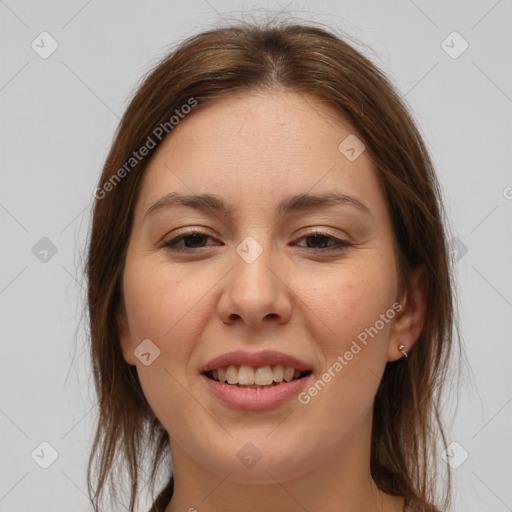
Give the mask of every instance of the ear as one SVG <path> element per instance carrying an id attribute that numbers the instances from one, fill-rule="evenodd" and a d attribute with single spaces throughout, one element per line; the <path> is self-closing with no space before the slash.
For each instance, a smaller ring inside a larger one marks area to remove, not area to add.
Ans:
<path id="1" fill-rule="evenodd" d="M 420 335 L 424 325 L 426 313 L 427 281 L 425 265 L 421 265 L 414 270 L 407 288 L 398 302 L 402 307 L 399 312 L 395 321 L 389 343 L 387 361 L 394 361 L 404 357 L 398 347 L 402 344 L 405 348 L 405 352 L 409 352 Z"/>
<path id="2" fill-rule="evenodd" d="M 116 321 L 118 328 L 118 335 L 124 359 L 130 365 L 136 365 L 133 345 L 132 344 L 132 339 L 129 326 L 126 312 L 124 306 L 121 306 L 119 312 L 116 317 Z"/>

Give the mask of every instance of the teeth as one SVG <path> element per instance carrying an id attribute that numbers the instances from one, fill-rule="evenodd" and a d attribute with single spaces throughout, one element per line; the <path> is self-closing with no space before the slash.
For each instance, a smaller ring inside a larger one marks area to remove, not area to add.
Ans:
<path id="1" fill-rule="evenodd" d="M 292 368 L 289 367 L 285 369 L 284 374 L 284 380 L 288 382 L 292 380 L 294 376 L 295 372 L 296 371 Z"/>
<path id="2" fill-rule="evenodd" d="M 245 365 L 238 367 L 234 365 L 230 365 L 227 367 L 219 368 L 211 372 L 213 379 L 222 382 L 226 382 L 231 385 L 235 385 L 246 386 L 258 389 L 261 387 L 266 387 L 271 386 L 275 383 L 280 383 L 284 381 L 289 382 L 294 379 L 301 377 L 305 373 L 290 367 L 284 367 L 280 364 L 272 367 L 269 365 L 257 368 Z"/>
<path id="3" fill-rule="evenodd" d="M 242 385 L 251 385 L 255 384 L 255 373 L 253 368 L 249 366 L 242 365 L 239 369 L 238 374 L 238 383 Z M 257 384 L 261 384 L 258 381 Z"/>
<path id="4" fill-rule="evenodd" d="M 271 385 L 273 381 L 273 372 L 269 365 L 262 367 L 258 368 L 255 372 L 255 384 L 260 385 Z"/>
<path id="5" fill-rule="evenodd" d="M 226 373 L 226 377 L 228 384 L 237 384 L 238 382 L 238 373 L 235 366 L 231 365 L 227 368 Z"/>
<path id="6" fill-rule="evenodd" d="M 273 379 L 274 381 L 279 383 L 283 381 L 284 375 L 284 367 L 281 365 L 276 365 L 273 370 Z"/>

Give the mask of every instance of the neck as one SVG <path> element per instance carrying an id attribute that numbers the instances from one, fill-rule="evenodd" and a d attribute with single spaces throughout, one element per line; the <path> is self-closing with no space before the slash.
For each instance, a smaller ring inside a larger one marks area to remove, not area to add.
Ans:
<path id="1" fill-rule="evenodd" d="M 236 477 L 235 469 L 225 468 L 222 473 L 217 469 L 212 470 L 188 456 L 178 443 L 171 442 L 171 449 L 175 487 L 173 497 L 165 512 L 191 511 L 204 512 L 217 512 L 221 510 L 227 512 L 253 512 L 264 510 L 268 512 L 295 512 L 300 509 L 310 512 L 400 512 L 403 508 L 403 498 L 386 495 L 379 490 L 371 478 L 370 459 L 371 414 L 363 423 L 356 435 L 341 445 L 333 445 L 328 457 L 319 465 L 313 466 L 306 461 L 296 464 L 302 468 L 294 476 L 281 474 L 278 467 L 257 472 L 257 463 L 251 470 L 255 470 L 253 483 L 240 483 Z"/>

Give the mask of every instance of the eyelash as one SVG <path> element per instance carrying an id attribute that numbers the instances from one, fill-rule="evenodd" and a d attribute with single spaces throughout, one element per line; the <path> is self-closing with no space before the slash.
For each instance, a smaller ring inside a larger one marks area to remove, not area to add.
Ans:
<path id="1" fill-rule="evenodd" d="M 177 245 L 179 241 L 184 240 L 192 236 L 197 235 L 214 239 L 209 234 L 198 231 L 191 231 L 173 238 L 163 244 L 163 247 L 165 247 L 172 251 L 184 253 L 190 253 L 199 252 L 196 250 L 202 248 L 188 248 L 180 247 Z M 351 246 L 351 244 L 345 241 L 340 240 L 326 233 L 319 231 L 314 231 L 309 233 L 308 233 L 299 239 L 300 240 L 317 236 L 336 241 L 336 246 L 325 249 L 321 249 L 307 248 L 317 252 L 339 252 L 344 250 Z"/>

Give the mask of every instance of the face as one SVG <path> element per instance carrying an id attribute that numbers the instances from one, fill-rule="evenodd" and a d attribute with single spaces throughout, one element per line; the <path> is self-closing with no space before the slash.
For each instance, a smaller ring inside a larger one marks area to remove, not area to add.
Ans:
<path id="1" fill-rule="evenodd" d="M 373 401 L 386 363 L 402 357 L 397 345 L 415 341 L 400 337 L 400 310 L 407 311 L 399 294 L 392 226 L 384 197 L 367 151 L 355 156 L 341 144 L 350 134 L 362 139 L 350 125 L 313 96 L 286 92 L 239 94 L 202 106 L 181 122 L 155 152 L 146 170 L 136 206 L 123 278 L 126 315 L 119 320 L 121 345 L 126 362 L 136 366 L 146 399 L 170 436 L 173 461 L 186 459 L 216 474 L 228 474 L 237 482 L 268 483 L 270 474 L 282 481 L 335 461 L 355 448 L 366 450 L 369 440 Z M 223 370 L 205 376 L 202 370 L 224 368 L 232 378 L 267 378 L 270 365 L 270 379 L 279 380 L 279 363 L 295 369 L 302 364 L 285 357 L 296 357 L 303 365 L 297 379 L 257 390 L 213 381 Z M 216 195 L 216 201 L 201 200 L 197 206 L 172 203 L 170 193 Z M 321 195 L 340 194 L 334 202 L 288 201 L 293 195 Z M 219 361 L 207 366 L 210 360 L 240 350 L 247 356 Z M 233 362 L 235 371 L 226 369 Z"/>

